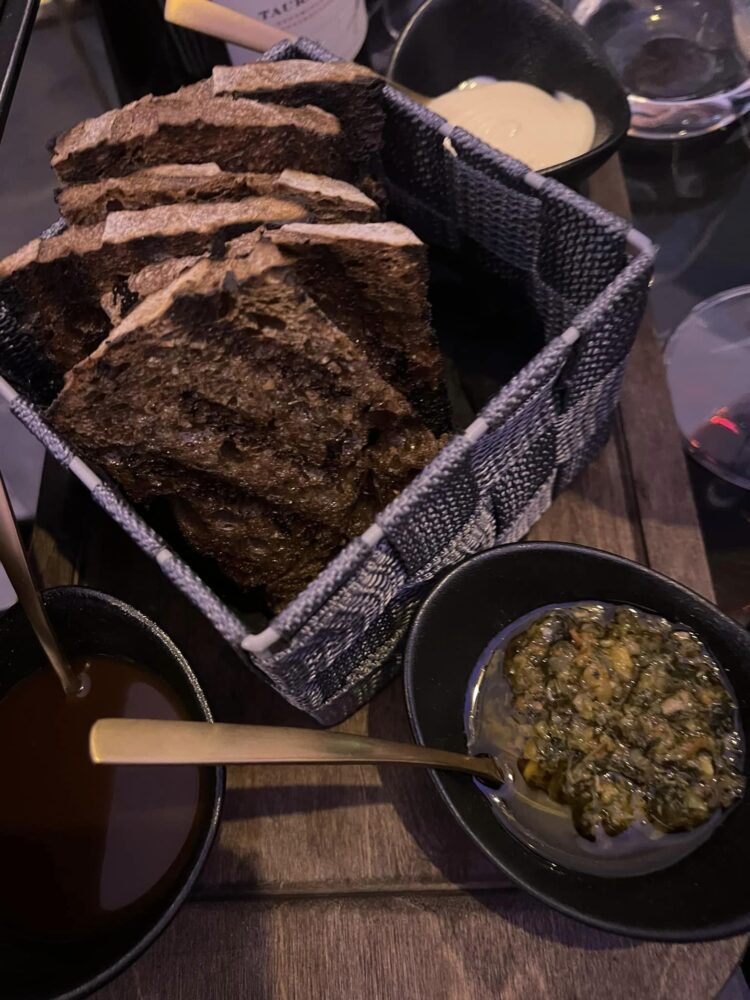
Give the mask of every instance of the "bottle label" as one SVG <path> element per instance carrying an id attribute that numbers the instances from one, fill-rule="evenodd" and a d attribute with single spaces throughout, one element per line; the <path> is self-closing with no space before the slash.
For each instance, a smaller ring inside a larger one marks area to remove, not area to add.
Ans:
<path id="1" fill-rule="evenodd" d="M 368 23 L 365 0 L 220 0 L 224 5 L 296 35 L 303 36 L 317 42 L 334 54 L 342 58 L 351 59 L 357 54 L 364 42 Z M 240 46 L 228 44 L 227 48 L 233 64 L 253 61 L 257 56 Z"/>

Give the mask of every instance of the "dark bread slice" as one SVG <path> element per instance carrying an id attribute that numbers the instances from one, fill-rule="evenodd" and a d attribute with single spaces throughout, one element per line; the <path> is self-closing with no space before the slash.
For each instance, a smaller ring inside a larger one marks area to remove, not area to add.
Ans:
<path id="1" fill-rule="evenodd" d="M 263 238 L 263 230 L 260 228 L 257 230 L 243 234 L 227 242 L 225 249 L 225 255 L 228 259 L 249 257 L 256 249 Z M 291 263 L 291 258 L 283 258 L 286 263 Z M 281 251 L 279 251 L 279 259 L 282 260 Z"/>
<path id="2" fill-rule="evenodd" d="M 198 256 L 176 257 L 148 265 L 128 276 L 126 283 L 126 291 L 112 291 L 103 296 L 100 303 L 114 325 L 122 321 L 132 308 L 149 295 L 164 288 L 208 254 Z M 247 257 L 260 241 L 263 227 L 242 234 L 228 242 L 222 256 Z"/>
<path id="3" fill-rule="evenodd" d="M 249 196 L 273 196 L 301 203 L 309 210 L 311 217 L 321 222 L 358 221 L 365 222 L 376 221 L 380 214 L 378 206 L 359 189 L 343 181 L 292 170 L 271 174 L 225 172 L 215 163 L 199 164 L 167 164 L 137 171 L 124 177 L 110 177 L 94 183 L 67 186 L 57 192 L 57 202 L 62 215 L 72 225 L 91 225 L 103 221 L 110 212 L 142 209 L 173 203 L 239 200 Z"/>
<path id="4" fill-rule="evenodd" d="M 129 289 L 140 300 L 165 287 L 195 264 L 202 258 L 194 256 L 172 258 L 146 266 L 129 277 L 128 282 Z"/>
<path id="5" fill-rule="evenodd" d="M 325 314 L 364 351 L 380 375 L 403 393 L 430 430 L 439 437 L 452 431 L 451 408 L 443 374 L 443 361 L 431 325 L 431 312 L 427 294 L 426 249 L 412 231 L 396 223 L 311 225 L 293 223 L 272 231 L 260 229 L 242 235 L 227 243 L 226 257 L 243 257 L 255 252 L 259 241 L 271 242 L 282 252 L 288 265 L 294 268 L 296 278 Z"/>
<path id="6" fill-rule="evenodd" d="M 121 285 L 117 290 L 111 290 L 101 297 L 101 305 L 113 326 L 117 325 L 138 302 L 154 292 L 164 288 L 206 255 L 170 258 L 147 266 L 127 277 L 124 290 Z"/>
<path id="7" fill-rule="evenodd" d="M 431 325 L 431 310 L 427 295 L 428 270 L 426 248 L 412 231 L 396 222 L 369 224 L 344 223 L 331 225 L 291 224 L 263 236 L 294 260 L 295 274 L 330 319 L 364 350 L 380 375 L 407 396 L 414 408 L 433 432 L 439 435 L 450 430 L 450 408 L 444 383 L 442 359 Z M 229 244 L 228 254 L 242 252 L 243 236 Z"/>
<path id="8" fill-rule="evenodd" d="M 349 541 L 346 532 L 297 517 L 256 497 L 227 489 L 226 485 L 205 477 L 192 487 L 188 478 L 185 487 L 172 502 L 173 513 L 183 536 L 197 552 L 213 561 L 231 579 L 243 588 L 264 588 L 269 604 L 276 610 L 285 605 L 322 571 L 331 559 Z"/>
<path id="9" fill-rule="evenodd" d="M 352 164 L 344 147 L 340 122 L 332 115 L 315 107 L 289 108 L 247 100 L 206 96 L 205 88 L 186 96 L 185 91 L 157 97 L 151 95 L 92 119 L 85 120 L 59 136 L 53 145 L 52 166 L 61 180 L 68 183 L 94 182 L 108 176 L 122 176 L 145 167 L 168 163 L 214 162 L 227 171 L 277 172 L 289 168 L 345 179 L 352 175 Z"/>
<path id="10" fill-rule="evenodd" d="M 113 325 L 119 324 L 139 302 L 155 292 L 161 290 L 209 254 L 205 253 L 199 256 L 175 257 L 146 266 L 128 276 L 125 283 L 125 290 L 121 287 L 102 296 L 101 301 L 102 307 L 109 317 Z M 251 249 L 256 247 L 261 237 L 262 228 L 247 232 L 227 242 L 224 253 L 217 256 L 249 256 Z"/>
<path id="11" fill-rule="evenodd" d="M 67 370 L 91 352 L 108 332 L 111 323 L 101 304 L 102 296 L 115 291 L 115 297 L 131 301 L 126 278 L 135 269 L 168 258 L 203 254 L 221 250 L 230 237 L 269 222 L 279 224 L 308 216 L 305 209 L 297 203 L 268 198 L 250 198 L 237 202 L 163 206 L 138 212 L 111 213 L 103 224 L 89 227 L 71 227 L 56 237 L 35 240 L 0 262 L 0 298 L 10 310 L 16 321 L 34 338 L 44 357 L 60 370 Z"/>
<path id="12" fill-rule="evenodd" d="M 163 471 L 163 456 L 196 473 L 212 475 L 232 489 L 251 494 L 293 514 L 343 530 L 353 510 L 365 496 L 375 509 L 383 508 L 436 453 L 437 441 L 413 414 L 405 398 L 381 380 L 358 349 L 324 315 L 298 285 L 272 246 L 261 246 L 250 258 L 227 261 L 202 260 L 169 286 L 140 303 L 94 353 L 69 372 L 62 391 L 48 413 L 54 426 L 78 449 L 108 471 L 137 500 L 180 495 L 181 478 Z"/>
<path id="13" fill-rule="evenodd" d="M 355 160 L 366 160 L 381 149 L 385 117 L 383 97 L 384 80 L 368 69 L 352 62 L 318 62 L 307 60 L 287 60 L 275 63 L 261 61 L 237 66 L 216 66 L 211 77 L 213 92 L 216 96 L 229 95 L 295 107 L 314 105 L 332 113 L 340 120 L 350 153 Z"/>
<path id="14" fill-rule="evenodd" d="M 352 538 L 363 532 L 377 513 L 366 504 L 356 507 L 341 530 L 293 516 L 256 498 L 213 487 L 205 482 L 191 495 L 187 493 L 174 500 L 172 506 L 176 520 L 183 535 L 196 551 L 215 562 L 226 575 L 243 588 L 263 588 L 271 608 L 278 612 L 314 579 Z"/>

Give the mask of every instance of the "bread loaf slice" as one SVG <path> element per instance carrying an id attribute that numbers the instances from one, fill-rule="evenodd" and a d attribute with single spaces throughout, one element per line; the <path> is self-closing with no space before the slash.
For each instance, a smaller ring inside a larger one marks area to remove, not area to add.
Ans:
<path id="1" fill-rule="evenodd" d="M 366 160 L 380 150 L 385 119 L 383 99 L 384 80 L 368 69 L 352 62 L 319 62 L 307 60 L 286 60 L 275 63 L 260 61 L 237 66 L 216 66 L 211 77 L 213 93 L 217 96 L 228 95 L 293 107 L 313 105 L 332 113 L 340 120 L 350 154 L 357 160 Z"/>
<path id="2" fill-rule="evenodd" d="M 187 166 L 171 165 L 146 169 L 123 178 L 111 178 L 98 184 L 73 186 L 60 191 L 59 203 L 61 210 L 68 210 L 68 220 L 106 218 L 107 211 L 149 207 L 150 203 L 159 204 L 212 200 L 220 193 L 227 197 L 247 193 L 274 195 L 297 203 L 308 211 L 309 217 L 321 222 L 336 222 L 346 219 L 365 222 L 374 221 L 381 215 L 378 206 L 359 189 L 345 182 L 290 170 L 277 175 L 259 174 L 234 174 L 223 172 L 214 163 Z M 110 289 L 101 298 L 102 307 L 113 325 L 121 321 L 138 301 L 169 283 L 195 263 L 198 257 L 174 258 L 146 266 L 126 279 L 127 288 Z M 256 241 L 253 232 L 247 232 L 232 242 L 243 248 L 237 255 L 247 255 Z"/>
<path id="3" fill-rule="evenodd" d="M 227 257 L 246 257 L 256 250 L 259 239 L 270 241 L 286 254 L 285 260 L 309 294 L 337 326 L 362 348 L 381 376 L 398 388 L 409 400 L 431 430 L 439 436 L 450 430 L 450 409 L 442 375 L 442 361 L 429 321 L 430 311 L 426 296 L 426 263 L 418 259 L 425 249 L 416 236 L 404 227 L 392 222 L 360 226 L 334 226 L 291 224 L 269 232 L 259 229 L 244 234 L 227 243 Z M 163 287 L 195 263 L 194 256 L 148 266 L 128 279 L 127 286 L 135 301 Z M 114 297 L 110 295 L 105 306 L 114 322 L 124 317 L 109 306 Z M 398 254 L 406 248 L 406 257 Z"/>
<path id="4" fill-rule="evenodd" d="M 164 96 L 147 96 L 122 108 L 82 122 L 60 135 L 53 145 L 52 165 L 60 180 L 69 183 L 92 183 L 109 176 L 123 176 L 145 167 L 169 163 L 214 162 L 227 171 L 254 171 L 272 173 L 289 168 L 346 179 L 352 175 L 353 167 L 344 146 L 340 123 L 333 115 L 314 107 L 290 108 L 248 100 L 238 101 L 228 97 L 211 97 L 201 88 L 187 96 L 184 91 Z"/>
<path id="5" fill-rule="evenodd" d="M 102 296 L 101 301 L 102 307 L 109 317 L 112 325 L 116 325 L 143 299 L 166 286 L 204 257 L 210 256 L 206 253 L 202 255 L 170 258 L 144 267 L 130 275 L 123 286 Z M 256 246 L 262 237 L 263 227 L 249 231 L 227 242 L 223 256 L 247 257 Z"/>
<path id="6" fill-rule="evenodd" d="M 286 512 L 342 531 L 355 507 L 366 497 L 373 510 L 383 508 L 436 453 L 437 441 L 415 416 L 405 398 L 375 374 L 363 353 L 319 311 L 271 246 L 260 246 L 252 257 L 230 261 L 204 260 L 135 308 L 94 353 L 68 373 L 63 390 L 48 413 L 53 426 L 77 448 L 108 471 L 138 501 L 158 495 L 180 497 L 181 477 L 163 471 L 163 458 L 263 500 Z"/>
<path id="7" fill-rule="evenodd" d="M 426 248 L 411 230 L 396 222 L 369 224 L 344 223 L 330 225 L 290 224 L 263 235 L 293 261 L 296 276 L 328 317 L 364 351 L 381 376 L 404 394 L 428 426 L 439 436 L 450 429 L 450 409 L 444 384 L 442 360 L 431 324 L 431 313 L 427 292 L 428 272 Z M 244 236 L 229 245 L 228 254 L 242 252 Z"/>
<path id="8" fill-rule="evenodd" d="M 308 218 L 305 208 L 294 202 L 270 198 L 249 198 L 242 201 L 156 207 L 139 212 L 110 213 L 105 222 L 91 227 L 72 227 L 55 237 L 35 240 L 0 262 L 0 298 L 20 325 L 37 341 L 42 353 L 57 369 L 67 370 L 91 352 L 108 332 L 111 323 L 101 304 L 102 296 L 114 292 L 114 303 L 119 299 L 118 312 L 136 300 L 126 284 L 132 270 L 173 257 L 195 256 L 221 251 L 229 238 L 258 226 Z"/>
<path id="9" fill-rule="evenodd" d="M 297 517 L 256 497 L 233 491 L 210 477 L 204 477 L 193 486 L 186 479 L 186 486 L 171 503 L 175 519 L 183 536 L 198 553 L 214 562 L 230 579 L 243 588 L 263 588 L 270 606 L 278 611 L 317 576 L 348 540 L 345 532 Z"/>
<path id="10" fill-rule="evenodd" d="M 103 221 L 109 212 L 144 209 L 164 204 L 239 200 L 251 196 L 272 196 L 298 202 L 307 208 L 311 217 L 322 222 L 358 221 L 369 222 L 379 219 L 379 207 L 359 189 L 343 181 L 292 170 L 271 174 L 225 172 L 215 163 L 198 164 L 166 164 L 137 171 L 124 177 L 111 177 L 88 184 L 71 185 L 58 191 L 56 197 L 61 214 L 72 225 L 92 225 Z"/>
<path id="11" fill-rule="evenodd" d="M 147 266 L 127 277 L 124 289 L 122 285 L 106 293 L 101 297 L 101 305 L 113 326 L 117 325 L 138 302 L 149 295 L 165 287 L 204 257 L 205 255 L 170 258 Z"/>

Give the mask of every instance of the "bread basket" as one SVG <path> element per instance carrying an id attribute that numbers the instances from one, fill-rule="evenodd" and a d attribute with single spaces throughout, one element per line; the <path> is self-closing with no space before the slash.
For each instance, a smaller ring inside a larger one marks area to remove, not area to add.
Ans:
<path id="1" fill-rule="evenodd" d="M 255 632 L 164 540 L 112 485 L 91 469 L 47 426 L 38 404 L 43 376 L 6 315 L 0 314 L 0 387 L 15 414 L 63 465 L 80 479 L 95 499 L 263 677 L 287 700 L 325 725 L 337 722 L 368 700 L 398 669 L 397 649 L 430 582 L 442 571 L 479 550 L 519 539 L 606 441 L 629 352 L 645 307 L 654 251 L 650 243 L 623 220 L 608 213 L 563 186 L 494 151 L 392 88 L 386 88 L 385 179 L 391 212 L 433 247 L 456 253 L 492 278 L 501 314 L 504 296 L 522 297 L 540 320 L 544 345 L 361 536 L 350 543 L 306 589 L 260 631 Z M 268 60 L 334 58 L 311 42 L 284 43 L 267 52 Z M 524 328 L 497 329 L 497 337 L 524 337 Z"/>

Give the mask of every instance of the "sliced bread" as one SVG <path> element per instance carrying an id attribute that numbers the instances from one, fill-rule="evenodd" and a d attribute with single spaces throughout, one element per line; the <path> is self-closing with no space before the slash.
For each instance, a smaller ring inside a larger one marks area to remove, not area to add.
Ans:
<path id="1" fill-rule="evenodd" d="M 257 249 L 259 238 L 271 242 L 284 253 L 288 264 L 294 268 L 296 278 L 327 316 L 364 351 L 380 375 L 403 393 L 434 434 L 441 435 L 450 431 L 450 409 L 442 375 L 442 360 L 430 323 L 430 309 L 426 292 L 427 270 L 425 247 L 411 231 L 397 223 L 310 225 L 293 223 L 272 231 L 257 230 L 244 233 L 227 244 L 227 257 L 246 257 Z M 127 285 L 133 299 L 120 298 L 120 313 L 111 313 L 113 320 L 126 314 L 136 300 L 165 285 L 195 261 L 191 259 L 184 263 L 177 261 L 148 267 L 128 280 Z"/>
<path id="2" fill-rule="evenodd" d="M 298 284 L 273 247 L 262 245 L 250 258 L 228 261 L 202 260 L 166 288 L 141 302 L 98 348 L 67 375 L 63 390 L 49 412 L 51 422 L 70 442 L 103 467 L 137 500 L 162 495 L 179 496 L 181 479 L 161 472 L 163 457 L 197 473 L 210 474 L 233 489 L 254 495 L 286 511 L 342 530 L 352 509 L 366 497 L 376 511 L 386 505 L 436 453 L 437 441 L 415 416 L 405 398 L 380 378 L 354 344 L 330 322 Z"/>
<path id="3" fill-rule="evenodd" d="M 286 60 L 276 63 L 259 61 L 236 66 L 216 66 L 211 79 L 213 93 L 218 96 L 227 95 L 295 107 L 314 105 L 332 113 L 340 120 L 350 154 L 355 160 L 367 160 L 381 148 L 384 122 L 383 79 L 363 66 L 349 62 L 319 62 L 307 60 Z"/>
<path id="4" fill-rule="evenodd" d="M 111 327 L 109 319 L 101 304 L 101 297 L 112 293 L 120 313 L 136 300 L 127 287 L 128 274 L 142 266 L 174 257 L 192 256 L 223 250 L 224 243 L 235 235 L 267 223 L 279 224 L 308 216 L 305 208 L 294 202 L 268 198 L 249 198 L 242 201 L 156 207 L 139 212 L 110 213 L 105 222 L 91 227 L 71 227 L 55 237 L 35 240 L 0 262 L 0 297 L 20 325 L 36 340 L 43 354 L 57 369 L 67 370 L 92 351 Z"/>
<path id="5" fill-rule="evenodd" d="M 318 175 L 292 170 L 271 174 L 225 172 L 215 163 L 198 164 L 166 164 L 137 171 L 124 177 L 111 177 L 92 183 L 67 186 L 57 192 L 57 202 L 62 215 L 72 225 L 90 225 L 104 221 L 107 214 L 114 211 L 146 209 L 164 204 L 195 202 L 240 200 L 249 196 L 273 196 L 301 203 L 308 209 L 311 217 L 322 222 L 358 221 L 368 222 L 377 220 L 380 213 L 377 205 L 359 189 L 345 182 Z"/>
<path id="6" fill-rule="evenodd" d="M 275 609 L 280 608 L 300 592 L 348 541 L 346 532 L 295 516 L 256 497 L 231 490 L 215 479 L 204 477 L 193 485 L 189 479 L 171 504 L 175 519 L 184 537 L 197 552 L 214 562 L 231 579 L 243 588 L 264 588 L 269 604 Z"/>
<path id="7" fill-rule="evenodd" d="M 346 179 L 352 174 L 352 165 L 344 146 L 340 123 L 333 115 L 314 107 L 290 108 L 248 100 L 207 96 L 204 88 L 186 97 L 185 91 L 165 96 L 147 96 L 122 108 L 82 122 L 60 135 L 53 144 L 52 166 L 60 179 L 67 183 L 95 182 L 109 176 L 124 176 L 142 168 L 162 164 L 212 162 L 229 171 L 253 171 L 274 173 L 289 168 Z"/>
<path id="8" fill-rule="evenodd" d="M 328 225 L 290 224 L 263 235 L 294 261 L 295 273 L 308 292 L 333 322 L 363 349 L 382 377 L 403 392 L 429 427 L 439 435 L 450 429 L 450 410 L 443 380 L 442 360 L 431 325 L 431 312 L 427 294 L 428 273 L 426 247 L 410 230 L 396 222 L 370 224 L 345 223 Z M 230 244 L 229 253 L 242 252 L 244 237 Z"/>
<path id="9" fill-rule="evenodd" d="M 124 286 L 120 283 L 116 289 L 112 289 L 101 297 L 101 304 L 113 326 L 117 325 L 140 300 L 165 287 L 200 260 L 206 254 L 199 256 L 176 257 L 148 265 L 133 274 L 128 276 Z"/>

